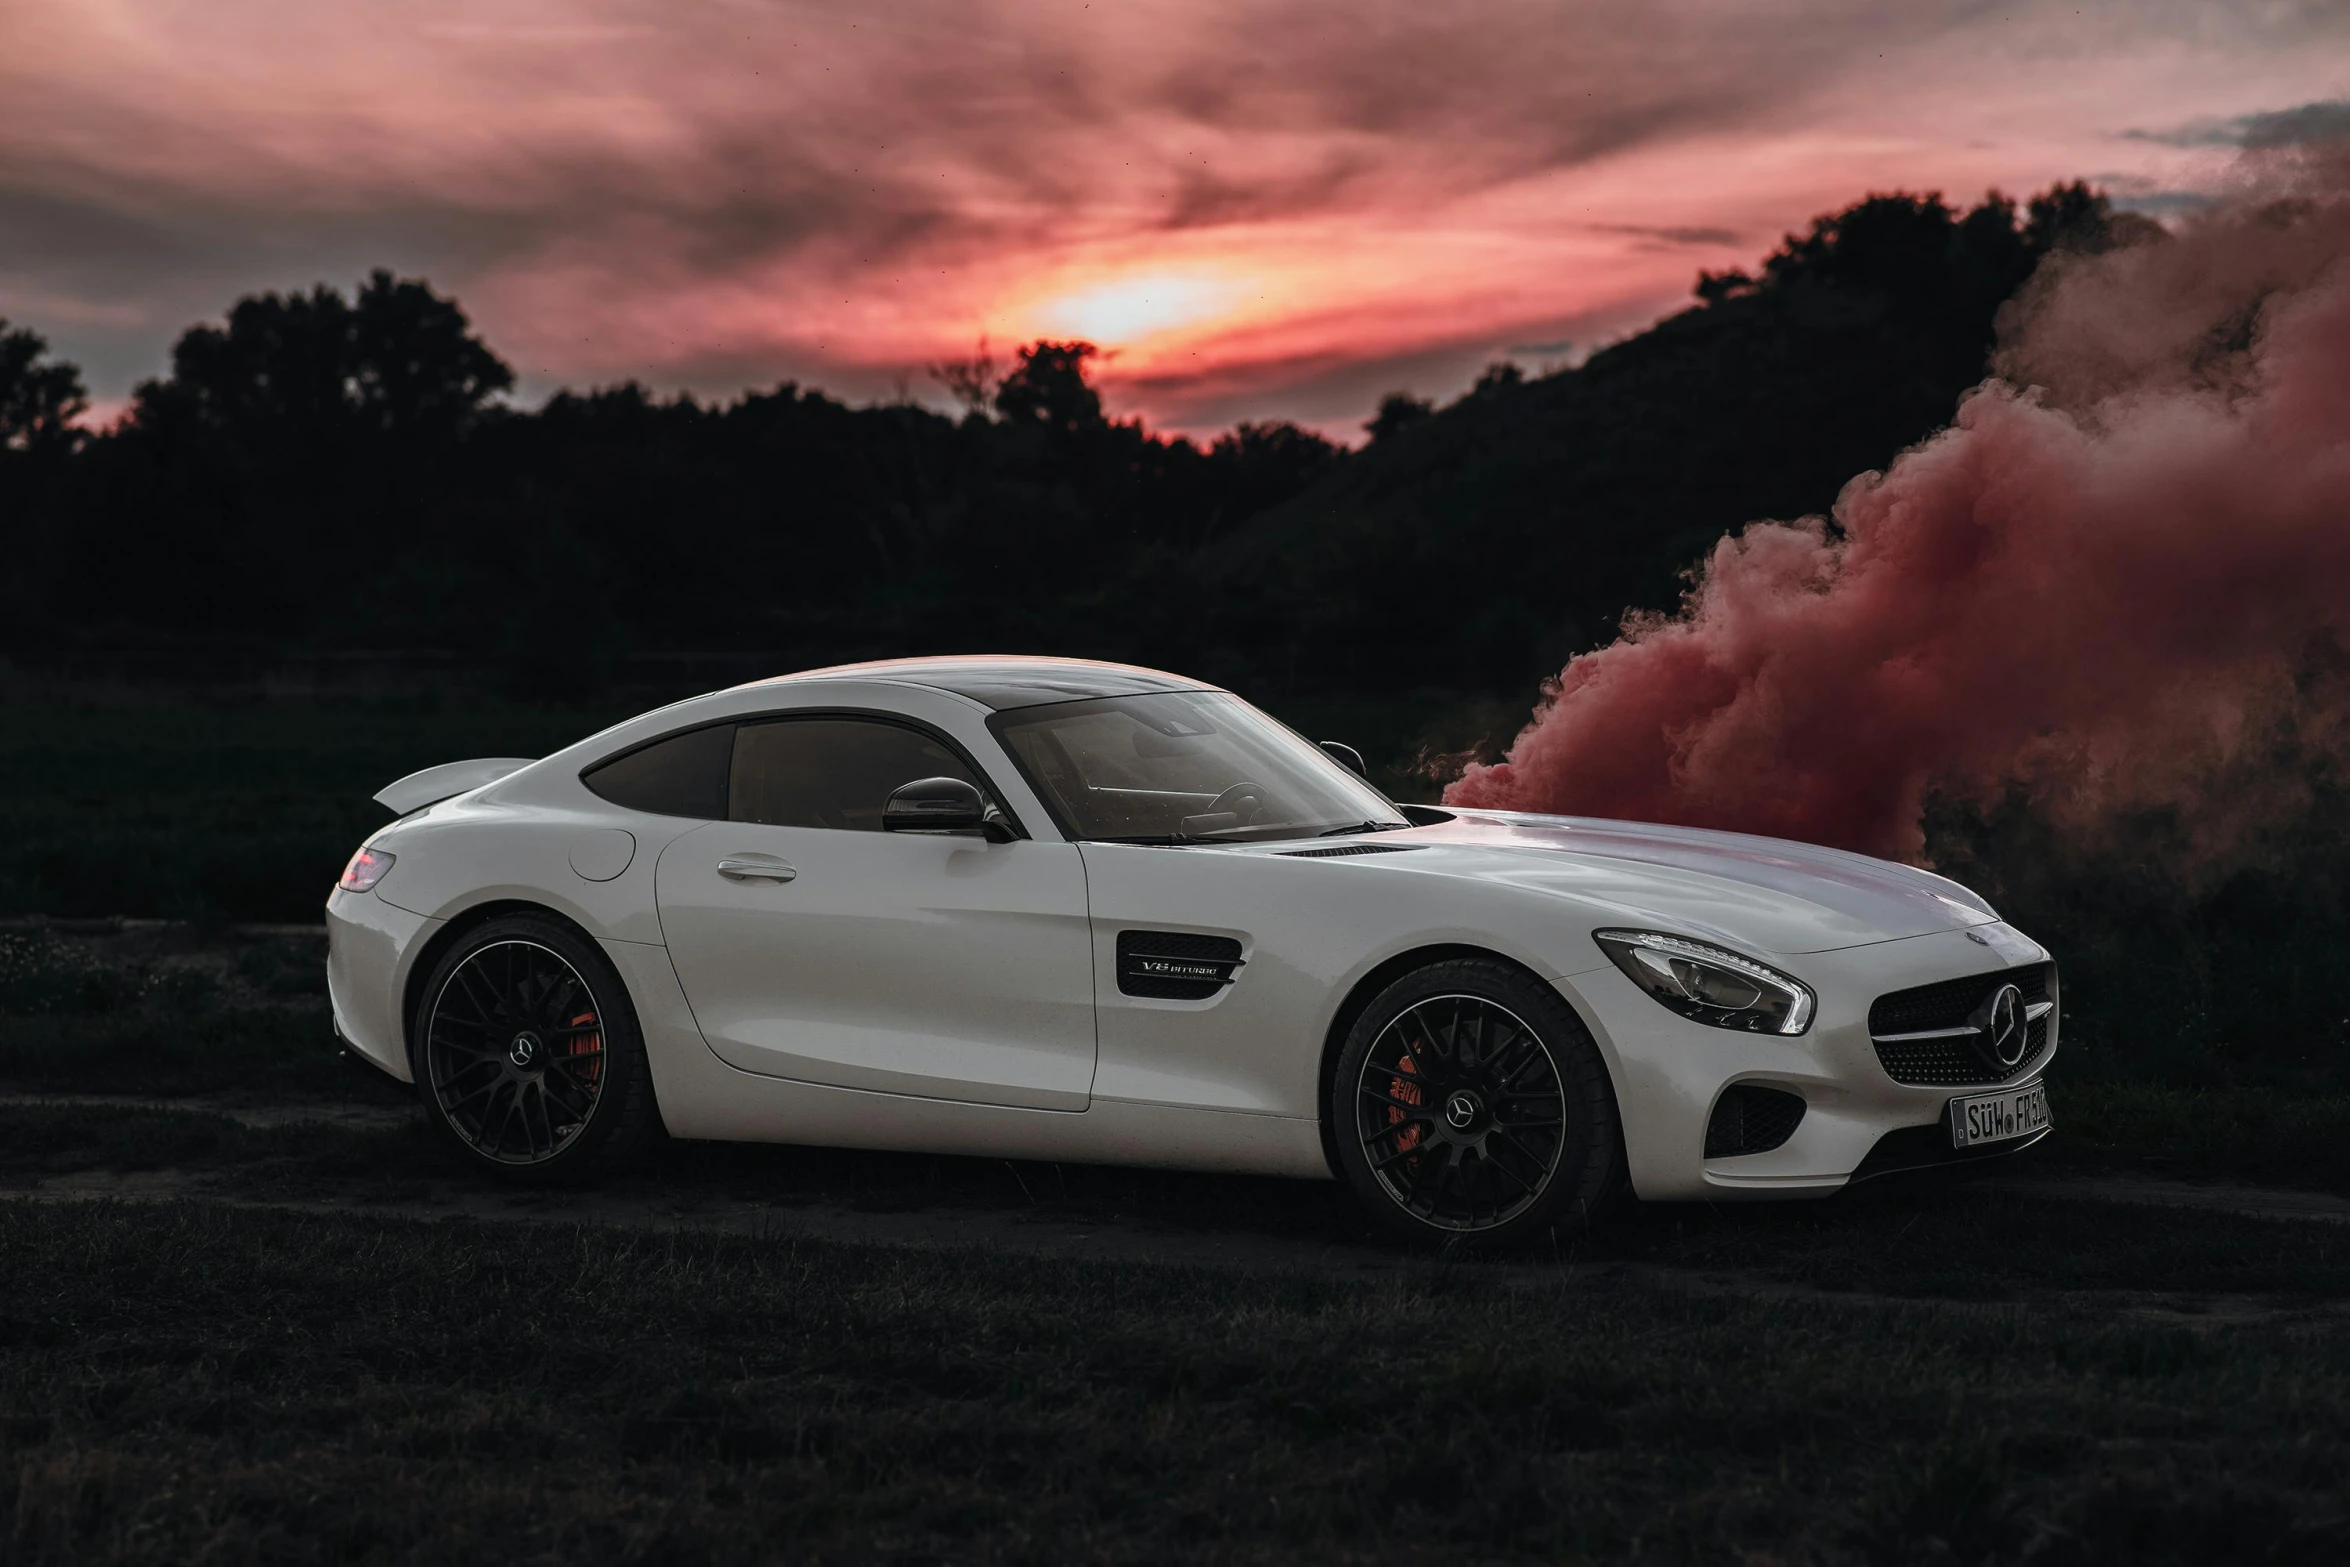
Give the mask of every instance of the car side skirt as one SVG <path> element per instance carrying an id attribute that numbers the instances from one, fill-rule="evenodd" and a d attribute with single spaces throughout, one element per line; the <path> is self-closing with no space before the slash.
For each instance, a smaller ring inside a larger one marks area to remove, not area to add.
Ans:
<path id="1" fill-rule="evenodd" d="M 662 1119 L 670 1134 L 679 1138 L 918 1151 L 970 1156 L 1128 1165 L 1312 1179 L 1331 1179 L 1317 1120 L 1097 1098 L 1083 1111 L 1036 1110 L 842 1088 L 746 1073 L 723 1062 L 705 1045 L 664 947 L 607 940 L 600 943 L 627 982 L 642 1026 Z"/>

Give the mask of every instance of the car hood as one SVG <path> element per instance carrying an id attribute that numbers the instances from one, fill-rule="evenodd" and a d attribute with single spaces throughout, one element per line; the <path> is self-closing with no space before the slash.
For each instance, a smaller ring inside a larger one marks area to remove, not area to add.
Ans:
<path id="1" fill-rule="evenodd" d="M 1602 906 L 1602 918 L 1706 936 L 1735 945 L 1793 956 L 1989 924 L 1998 917 L 1985 901 L 1956 882 L 1913 867 L 1816 845 L 1708 830 L 1600 819 L 1493 811 L 1461 811 L 1451 820 L 1378 840 L 1423 844 L 1439 854 L 1393 857 L 1398 868 L 1451 873 L 1534 886 Z"/>

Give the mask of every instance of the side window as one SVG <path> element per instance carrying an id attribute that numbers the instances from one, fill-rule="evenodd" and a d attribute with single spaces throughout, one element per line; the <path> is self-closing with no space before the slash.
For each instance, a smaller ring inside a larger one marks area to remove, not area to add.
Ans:
<path id="1" fill-rule="evenodd" d="M 650 813 L 713 820 L 726 818 L 730 759 L 735 743 L 735 725 L 717 724 L 668 737 L 582 772 L 582 782 L 593 792 L 616 805 Z"/>
<path id="2" fill-rule="evenodd" d="M 778 719 L 740 725 L 732 757 L 730 816 L 736 821 L 842 830 L 880 831 L 887 798 L 900 786 L 925 777 L 954 777 L 988 788 L 948 747 L 915 730 L 871 719 Z"/>

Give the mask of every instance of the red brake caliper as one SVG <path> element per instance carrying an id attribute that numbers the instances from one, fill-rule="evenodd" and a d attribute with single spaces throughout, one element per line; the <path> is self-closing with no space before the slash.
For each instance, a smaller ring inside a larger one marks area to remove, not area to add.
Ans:
<path id="1" fill-rule="evenodd" d="M 1391 1077 L 1390 1090 L 1392 1097 L 1414 1106 L 1422 1104 L 1421 1090 L 1416 1083 L 1407 1082 L 1399 1076 Z M 1415 1123 L 1396 1136 L 1397 1152 L 1407 1152 L 1417 1147 L 1422 1137 L 1423 1127 Z M 1402 1072 L 1416 1072 L 1416 1065 L 1408 1054 L 1398 1058 L 1397 1069 Z M 1405 1111 L 1390 1105 L 1387 1113 L 1391 1127 L 1405 1119 Z"/>
<path id="2" fill-rule="evenodd" d="M 579 1075 L 583 1081 L 592 1085 L 600 1080 L 602 1034 L 598 1031 L 573 1035 L 566 1053 L 572 1056 L 587 1056 L 593 1058 L 581 1064 Z M 575 1028 L 596 1023 L 595 1014 L 591 1011 L 582 1013 L 571 1020 L 571 1026 Z"/>

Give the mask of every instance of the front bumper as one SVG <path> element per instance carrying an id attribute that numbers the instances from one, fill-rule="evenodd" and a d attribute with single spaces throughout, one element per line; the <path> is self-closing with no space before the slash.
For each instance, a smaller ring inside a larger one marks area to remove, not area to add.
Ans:
<path id="1" fill-rule="evenodd" d="M 1819 1016 L 1806 1034 L 1792 1037 L 1736 1033 L 1691 1023 L 1659 1005 L 1611 966 L 1572 977 L 1560 987 L 1591 1026 L 1614 1077 L 1632 1189 L 1642 1200 L 1738 1200 L 1827 1196 L 1849 1184 L 1889 1133 L 1939 1126 L 1951 1098 L 1989 1089 L 1898 1084 L 1885 1072 L 1866 1023 L 1872 1002 L 1887 992 L 2047 961 L 2038 947 L 2009 939 L 2004 957 L 1957 930 L 1774 962 L 1811 984 L 1819 998 Z M 1706 1125 L 1723 1091 L 1742 1082 L 1796 1093 L 1808 1107 L 1791 1137 L 1768 1152 L 1707 1158 Z M 2058 1048 L 2061 1015 L 2052 1019 L 2046 1043 L 2004 1086 L 2019 1086 L 2042 1074 Z M 1922 1148 L 1928 1137 L 1905 1138 Z"/>

